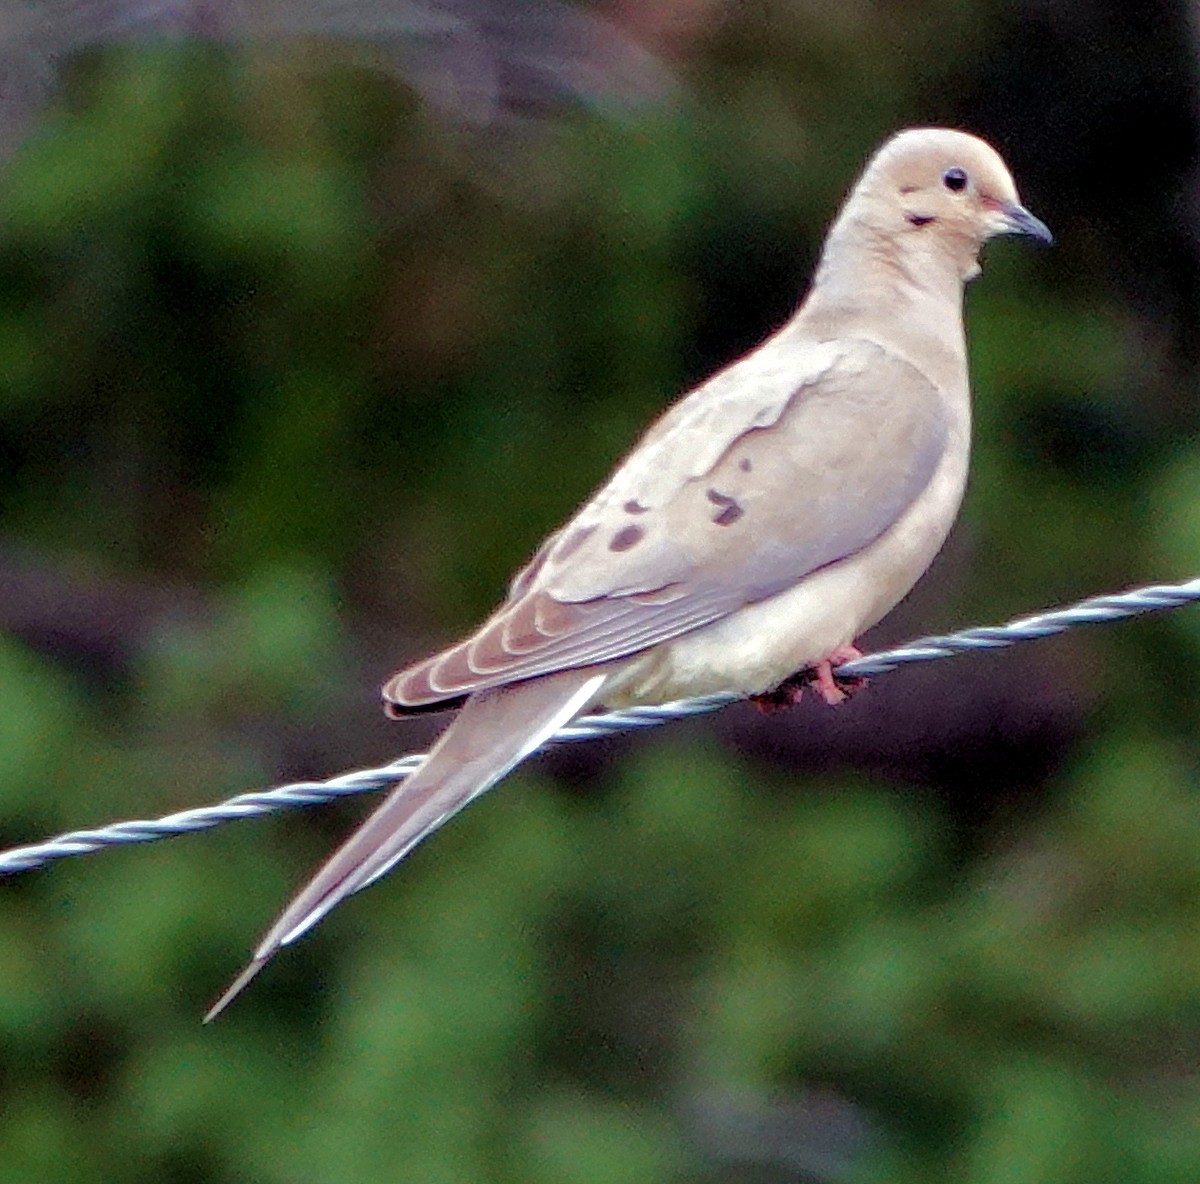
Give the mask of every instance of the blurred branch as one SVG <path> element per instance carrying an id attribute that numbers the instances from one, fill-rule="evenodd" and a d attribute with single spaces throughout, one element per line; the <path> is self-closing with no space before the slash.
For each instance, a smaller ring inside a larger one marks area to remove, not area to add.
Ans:
<path id="1" fill-rule="evenodd" d="M 445 116 L 476 126 L 489 126 L 574 105 L 612 111 L 665 100 L 676 86 L 666 65 L 613 22 L 558 0 L 229 0 L 47 0 L 15 9 L 10 0 L 0 15 L 0 157 L 15 152 L 39 111 L 53 95 L 59 67 L 72 53 L 91 48 L 187 37 L 237 46 L 273 44 L 300 39 L 318 39 L 338 45 L 368 49 L 371 63 L 403 80 Z"/>
<path id="2" fill-rule="evenodd" d="M 155 820 L 125 821 L 97 829 L 68 832 L 48 841 L 0 852 L 0 874 L 30 870 L 57 859 L 90 853 L 108 846 L 145 842 L 208 829 L 229 821 L 308 806 L 359 793 L 390 788 L 404 779 L 424 761 L 424 754 L 410 754 L 380 768 L 348 773 L 323 782 L 302 781 L 268 791 L 242 794 L 216 806 L 183 811 Z M 867 655 L 836 668 L 838 679 L 851 680 L 887 673 L 906 665 L 938 660 L 960 654 L 1008 647 L 1020 642 L 1060 634 L 1080 625 L 1121 620 L 1156 611 L 1178 608 L 1200 600 L 1199 578 L 1180 584 L 1146 586 L 1122 593 L 1093 597 L 1064 608 L 1018 618 L 1002 625 L 977 627 L 946 635 L 925 637 L 903 646 Z M 740 700 L 738 695 L 723 694 L 584 717 L 560 730 L 545 746 L 589 740 L 705 714 Z"/>

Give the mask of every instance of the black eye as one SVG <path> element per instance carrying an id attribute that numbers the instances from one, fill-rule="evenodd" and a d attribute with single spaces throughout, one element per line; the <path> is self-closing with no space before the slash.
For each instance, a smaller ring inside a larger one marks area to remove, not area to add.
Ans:
<path id="1" fill-rule="evenodd" d="M 960 168 L 955 167 L 948 170 L 943 177 L 943 182 L 946 188 L 954 192 L 960 192 L 967 186 L 968 180 L 967 174 Z"/>

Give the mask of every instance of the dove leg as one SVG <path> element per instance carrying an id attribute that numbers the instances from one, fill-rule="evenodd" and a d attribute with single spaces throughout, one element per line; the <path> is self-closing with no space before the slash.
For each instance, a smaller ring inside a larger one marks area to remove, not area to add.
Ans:
<path id="1" fill-rule="evenodd" d="M 829 705 L 838 705 L 867 684 L 866 678 L 845 679 L 838 681 L 833 672 L 837 666 L 863 656 L 861 651 L 853 645 L 845 645 L 839 647 L 810 670 L 804 671 L 798 676 L 805 679 L 824 699 Z"/>
<path id="2" fill-rule="evenodd" d="M 853 645 L 842 645 L 814 666 L 801 670 L 770 691 L 748 696 L 762 714 L 773 714 L 788 708 L 800 700 L 806 687 L 815 690 L 829 705 L 838 705 L 866 685 L 867 679 L 861 678 L 838 680 L 833 673 L 837 666 L 863 656 L 861 651 Z"/>

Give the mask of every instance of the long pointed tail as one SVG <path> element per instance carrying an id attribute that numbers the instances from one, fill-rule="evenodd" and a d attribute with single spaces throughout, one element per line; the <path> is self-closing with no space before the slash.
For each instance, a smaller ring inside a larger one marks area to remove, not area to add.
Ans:
<path id="1" fill-rule="evenodd" d="M 205 1023 L 215 1018 L 248 983 L 275 952 L 305 933 L 345 898 L 384 875 L 427 835 L 506 775 L 559 728 L 594 702 L 606 676 L 593 667 L 554 674 L 471 696 L 419 769 L 392 793 L 368 820 L 336 851 L 282 913 L 255 950 L 252 961 L 205 1016 Z"/>

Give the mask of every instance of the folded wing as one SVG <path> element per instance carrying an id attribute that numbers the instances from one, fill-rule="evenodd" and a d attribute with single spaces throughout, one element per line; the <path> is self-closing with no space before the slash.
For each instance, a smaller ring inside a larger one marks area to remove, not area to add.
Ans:
<path id="1" fill-rule="evenodd" d="M 946 447 L 947 422 L 940 391 L 913 364 L 877 343 L 859 339 L 800 347 L 778 340 L 718 375 L 681 401 L 654 426 L 606 486 L 547 542 L 510 588 L 509 598 L 472 637 L 397 674 L 383 690 L 395 713 L 418 710 L 474 692 L 568 668 L 614 660 L 669 640 L 792 587 L 810 573 L 865 548 L 891 527 L 929 482 Z"/>

